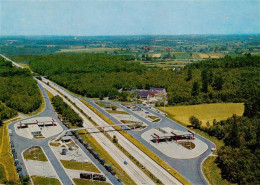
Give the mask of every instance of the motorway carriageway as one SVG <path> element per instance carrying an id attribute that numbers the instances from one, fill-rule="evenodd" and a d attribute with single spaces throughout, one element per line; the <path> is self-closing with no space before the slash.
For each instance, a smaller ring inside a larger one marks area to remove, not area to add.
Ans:
<path id="1" fill-rule="evenodd" d="M 163 184 L 182 184 L 168 172 L 154 161 L 148 156 L 118 132 L 108 132 L 109 135 L 113 137 L 114 134 L 118 139 L 118 142 L 121 146 L 141 163 L 147 169 L 159 179 L 161 180 Z M 97 115 L 85 105 L 77 98 L 76 98 L 69 93 L 61 87 L 44 78 L 42 78 L 45 82 L 49 82 L 49 83 L 52 87 L 56 89 L 68 98 L 87 115 L 91 117 L 91 119 L 95 122 L 100 126 L 105 126 L 110 124 L 107 123 L 101 118 Z M 127 157 L 127 161 L 131 161 L 128 159 Z M 103 134 L 101 135 L 106 138 Z M 113 129 L 112 127 L 111 130 Z"/>
<path id="2" fill-rule="evenodd" d="M 141 184 L 156 184 L 139 168 L 122 152 L 102 133 L 96 128 L 92 128 L 94 129 L 87 129 L 87 131 L 92 132 L 97 132 L 91 134 L 95 139 L 111 156 L 120 166 L 138 185 Z M 65 98 L 61 96 L 63 98 L 64 102 L 68 104 L 74 111 L 78 113 L 80 117 L 82 117 L 83 121 L 83 125 L 84 127 L 88 127 L 93 126 L 91 122 L 77 109 Z M 38 79 L 37 82 L 55 96 L 61 94 L 55 90 Z M 123 161 L 127 161 L 128 163 L 126 166 Z M 53 85 L 53 83 L 50 84 Z M 66 96 L 69 98 L 67 95 Z"/>

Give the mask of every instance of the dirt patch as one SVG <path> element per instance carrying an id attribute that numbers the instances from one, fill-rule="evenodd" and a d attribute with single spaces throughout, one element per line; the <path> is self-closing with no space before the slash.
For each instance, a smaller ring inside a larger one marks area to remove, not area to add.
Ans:
<path id="1" fill-rule="evenodd" d="M 195 144 L 193 142 L 187 141 L 180 141 L 179 144 L 180 144 L 187 149 L 191 150 L 195 148 Z"/>

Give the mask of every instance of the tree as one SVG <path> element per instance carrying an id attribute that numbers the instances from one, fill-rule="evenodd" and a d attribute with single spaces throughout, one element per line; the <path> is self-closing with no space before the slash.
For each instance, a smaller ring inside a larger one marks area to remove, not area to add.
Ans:
<path id="1" fill-rule="evenodd" d="M 260 98 L 258 94 L 258 96 L 256 95 L 246 102 L 244 106 L 245 106 L 244 116 L 246 116 L 250 118 L 255 117 L 255 116 L 259 118 L 260 116 Z"/>
<path id="2" fill-rule="evenodd" d="M 114 134 L 113 139 L 113 143 L 118 143 L 118 140 L 116 136 Z"/>
<path id="3" fill-rule="evenodd" d="M 223 76 L 217 76 L 214 81 L 213 85 L 214 89 L 218 90 L 222 90 L 222 87 L 224 83 L 224 81 L 222 77 Z"/>
<path id="4" fill-rule="evenodd" d="M 208 91 L 208 85 L 209 81 L 208 78 L 208 74 L 207 70 L 204 69 L 201 74 L 202 80 L 202 87 L 201 91 L 205 93 L 209 92 Z"/>
<path id="5" fill-rule="evenodd" d="M 190 81 L 192 78 L 192 71 L 189 67 L 187 74 L 187 76 L 186 81 Z"/>
<path id="6" fill-rule="evenodd" d="M 189 120 L 191 124 L 194 128 L 200 128 L 200 127 L 202 123 L 203 122 L 198 121 L 200 120 L 194 116 L 191 116 L 189 119 Z"/>
<path id="7" fill-rule="evenodd" d="M 224 141 L 227 146 L 231 146 L 232 148 L 236 148 L 240 147 L 241 143 L 240 145 L 240 140 L 238 132 L 237 120 L 237 116 L 235 115 L 233 115 L 232 126 L 229 133 L 227 135 L 225 139 L 224 140 Z"/>
<path id="8" fill-rule="evenodd" d="M 191 95 L 194 96 L 198 96 L 200 92 L 200 86 L 198 81 L 196 81 L 193 83 Z"/>
<path id="9" fill-rule="evenodd" d="M 208 81 L 210 85 L 213 81 L 213 72 L 214 71 L 210 70 L 209 74 L 208 78 L 209 76 Z"/>

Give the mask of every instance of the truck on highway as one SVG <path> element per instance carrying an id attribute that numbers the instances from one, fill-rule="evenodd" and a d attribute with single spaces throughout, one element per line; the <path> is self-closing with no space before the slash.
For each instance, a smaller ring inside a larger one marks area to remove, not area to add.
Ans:
<path id="1" fill-rule="evenodd" d="M 93 153 L 93 148 L 89 147 L 88 150 L 92 155 Z"/>
<path id="2" fill-rule="evenodd" d="M 103 158 L 99 158 L 101 159 L 99 160 L 102 165 L 106 164 L 105 163 L 105 160 Z"/>
<path id="3" fill-rule="evenodd" d="M 83 143 L 83 138 L 79 138 L 79 142 L 82 143 Z"/>
<path id="4" fill-rule="evenodd" d="M 99 154 L 98 153 L 94 153 L 94 156 L 97 160 L 99 158 Z"/>
<path id="5" fill-rule="evenodd" d="M 112 170 L 111 165 L 107 164 L 104 165 L 104 166 L 107 170 L 108 171 L 110 172 Z"/>

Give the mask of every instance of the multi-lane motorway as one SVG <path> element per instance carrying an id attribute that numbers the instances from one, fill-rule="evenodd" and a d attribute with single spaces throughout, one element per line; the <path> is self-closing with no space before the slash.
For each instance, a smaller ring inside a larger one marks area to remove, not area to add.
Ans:
<path id="1" fill-rule="evenodd" d="M 171 165 L 175 169 L 191 182 L 193 184 L 208 184 L 201 170 L 201 165 L 203 161 L 211 152 L 210 150 L 213 145 L 210 141 L 198 135 L 195 136 L 204 142 L 208 145 L 209 149 L 199 157 L 187 160 L 175 159 L 168 157 L 152 146 L 141 137 L 142 132 L 135 132 L 129 131 L 130 134 L 150 149 L 161 158 Z M 98 133 L 98 129 L 97 132 L 93 136 L 102 147 L 115 159 L 125 172 L 138 184 L 154 184 L 154 182 L 140 169 L 125 156 L 111 141 L 107 139 L 103 133 Z M 111 136 L 116 135 L 121 146 L 122 146 L 144 166 L 165 184 L 181 184 L 180 182 L 134 145 L 118 132 L 109 133 Z M 84 127 L 93 126 L 91 122 L 72 104 L 65 98 L 61 95 L 64 95 L 80 109 L 99 125 L 104 126 L 109 125 L 104 120 L 97 115 L 84 104 L 80 100 L 79 98 L 73 95 L 63 88 L 48 80 L 43 78 L 43 81 L 49 82 L 49 86 L 39 80 L 37 80 L 42 91 L 42 87 L 46 89 L 55 95 L 60 95 L 66 103 L 70 105 L 84 120 Z M 184 130 L 185 128 L 177 123 L 164 117 L 154 112 L 153 113 L 161 118 L 160 126 L 168 126 L 175 129 Z M 70 179 L 66 178 L 64 170 L 59 168 L 59 164 L 55 164 L 55 161 L 50 160 L 55 170 L 61 172 L 57 172 L 61 180 L 65 184 L 71 184 Z M 119 104 L 115 104 L 144 122 L 151 128 L 156 126 L 156 124 L 152 124 L 148 121 L 130 111 Z M 109 114 L 91 101 L 86 99 L 90 103 L 116 123 L 120 123 Z M 44 141 L 43 143 L 38 143 L 38 145 L 43 146 L 43 148 L 48 157 L 53 158 L 51 152 L 46 151 L 50 149 L 44 148 Z M 48 109 L 52 109 L 47 100 L 46 109 L 43 113 L 54 114 L 53 110 L 48 112 Z M 2 57 L 11 62 L 17 67 L 21 67 L 20 65 L 2 55 Z M 21 145 L 21 151 L 28 145 Z M 128 165 L 124 165 L 124 161 L 128 161 Z M 12 129 L 13 125 L 12 124 L 8 126 Z M 113 184 L 115 179 L 110 179 Z M 20 155 L 18 153 L 18 157 L 22 157 Z M 56 114 L 52 116 L 56 117 Z M 92 128 L 90 131 L 94 131 Z"/>

